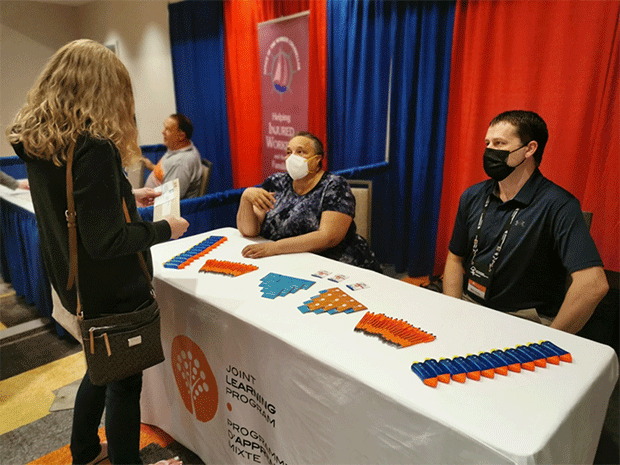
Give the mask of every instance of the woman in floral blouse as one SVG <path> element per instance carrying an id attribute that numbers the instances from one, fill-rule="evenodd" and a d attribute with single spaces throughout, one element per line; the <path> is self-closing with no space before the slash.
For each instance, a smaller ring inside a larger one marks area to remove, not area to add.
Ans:
<path id="1" fill-rule="evenodd" d="M 355 199 L 345 179 L 323 171 L 321 162 L 324 154 L 323 145 L 317 137 L 307 132 L 299 132 L 288 142 L 286 162 L 287 172 L 274 174 L 266 179 L 260 187 L 248 187 L 242 195 L 237 217 L 237 228 L 246 237 L 261 236 L 272 241 L 248 245 L 242 252 L 243 257 L 256 258 L 289 253 L 312 252 L 346 263 L 381 272 L 379 264 L 365 239 L 356 234 L 356 227 L 353 220 L 355 212 Z"/>

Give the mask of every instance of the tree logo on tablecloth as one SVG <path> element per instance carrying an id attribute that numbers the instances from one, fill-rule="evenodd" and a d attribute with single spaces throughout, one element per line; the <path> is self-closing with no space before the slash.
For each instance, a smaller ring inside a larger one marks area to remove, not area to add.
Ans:
<path id="1" fill-rule="evenodd" d="M 218 390 L 215 378 L 207 360 L 203 352 L 197 344 L 189 338 L 183 335 L 179 335 L 173 339 L 170 358 L 178 390 L 186 407 L 200 422 L 208 422 L 215 416 L 218 406 Z"/>

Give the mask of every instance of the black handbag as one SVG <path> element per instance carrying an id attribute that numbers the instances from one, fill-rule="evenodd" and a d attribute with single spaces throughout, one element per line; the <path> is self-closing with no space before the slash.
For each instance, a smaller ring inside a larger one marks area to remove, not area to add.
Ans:
<path id="1" fill-rule="evenodd" d="M 164 361 L 164 355 L 160 335 L 160 314 L 157 301 L 147 302 L 132 312 L 115 314 L 108 314 L 93 318 L 85 319 L 82 311 L 79 293 L 77 266 L 77 229 L 75 206 L 73 196 L 72 162 L 75 144 L 72 142 L 67 155 L 67 210 L 66 214 L 69 233 L 70 265 L 67 290 L 71 289 L 75 282 L 77 294 L 77 314 L 89 376 L 92 383 L 96 385 L 104 385 L 110 382 L 123 379 Z M 148 270 L 142 254 L 138 253 L 138 258 L 154 298 L 154 292 Z M 130 224 L 131 220 L 124 198 L 123 209 L 126 221 Z"/>
<path id="2" fill-rule="evenodd" d="M 160 315 L 157 303 L 155 299 L 151 304 L 130 313 L 112 314 L 90 319 L 80 319 L 79 321 L 89 375 L 91 382 L 96 385 L 105 385 L 112 381 L 123 379 L 163 361 L 164 356 L 160 338 Z"/>

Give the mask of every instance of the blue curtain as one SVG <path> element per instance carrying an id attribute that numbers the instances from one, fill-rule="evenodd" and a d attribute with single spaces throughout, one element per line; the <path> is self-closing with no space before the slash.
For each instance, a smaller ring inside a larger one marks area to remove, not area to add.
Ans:
<path id="1" fill-rule="evenodd" d="M 330 170 L 340 170 L 385 161 L 385 151 L 390 61 L 391 24 L 390 5 L 382 0 L 366 0 L 354 1 L 332 0 L 327 3 L 328 42 L 327 89 L 327 117 L 328 157 Z"/>
<path id="2" fill-rule="evenodd" d="M 244 189 L 231 189 L 233 190 L 222 191 L 195 198 L 180 200 L 180 215 L 190 223 L 184 237 L 202 233 L 223 227 L 236 227 L 236 216 L 239 205 L 241 195 Z M 139 209 L 140 214 L 143 220 L 148 221 L 153 221 L 153 206 Z"/>
<path id="3" fill-rule="evenodd" d="M 400 2 L 365 0 L 355 1 L 331 0 L 328 4 L 328 145 L 331 149 L 331 168 L 338 169 L 381 162 L 385 157 L 388 98 L 390 103 L 389 152 L 389 167 L 385 173 L 373 176 L 373 248 L 382 262 L 395 264 L 398 272 L 406 271 L 413 276 L 429 275 L 433 269 L 442 180 L 445 133 L 448 104 L 451 49 L 455 2 Z M 389 98 L 391 65 L 391 94 Z"/>
<path id="4" fill-rule="evenodd" d="M 226 103 L 224 59 L 224 36 L 223 5 L 221 1 L 204 2 L 200 1 L 169 3 L 169 21 L 175 92 L 177 111 L 189 117 L 194 125 L 194 134 L 192 140 L 203 157 L 213 162 L 214 166 L 208 189 L 209 193 L 232 189 L 232 176 Z"/>

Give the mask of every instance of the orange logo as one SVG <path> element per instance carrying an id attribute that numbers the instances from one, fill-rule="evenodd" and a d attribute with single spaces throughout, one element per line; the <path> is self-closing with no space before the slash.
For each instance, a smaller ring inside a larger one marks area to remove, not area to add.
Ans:
<path id="1" fill-rule="evenodd" d="M 175 378 L 179 392 L 185 405 L 189 412 L 194 414 L 197 419 L 202 422 L 208 422 L 215 416 L 218 406 L 218 390 L 215 378 L 204 354 L 198 345 L 189 338 L 183 335 L 179 335 L 172 341 L 171 356 L 171 361 Z"/>

